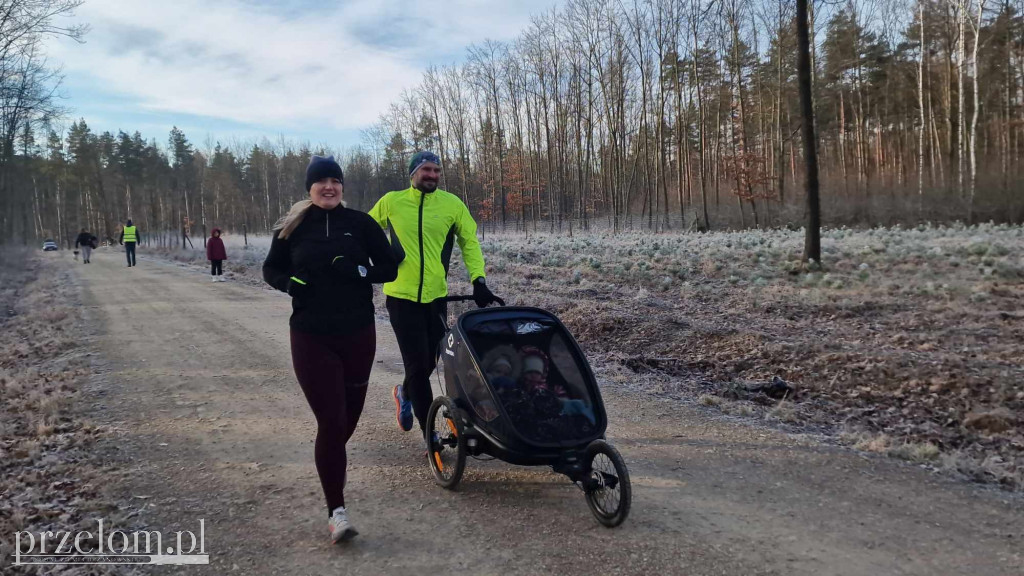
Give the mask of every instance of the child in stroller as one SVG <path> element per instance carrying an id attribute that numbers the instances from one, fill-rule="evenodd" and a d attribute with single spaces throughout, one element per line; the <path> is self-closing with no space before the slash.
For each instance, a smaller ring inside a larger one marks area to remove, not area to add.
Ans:
<path id="1" fill-rule="evenodd" d="M 548 355 L 537 346 L 525 345 L 516 350 L 512 345 L 498 345 L 486 354 L 482 363 L 488 380 L 505 410 L 518 429 L 537 440 L 541 441 L 582 436 L 590 433 L 596 421 L 593 411 L 582 399 L 571 397 L 564 383 L 566 375 L 551 373 L 552 364 Z M 488 398 L 481 398 L 476 405 L 479 414 L 487 422 L 497 416 L 497 410 Z"/>

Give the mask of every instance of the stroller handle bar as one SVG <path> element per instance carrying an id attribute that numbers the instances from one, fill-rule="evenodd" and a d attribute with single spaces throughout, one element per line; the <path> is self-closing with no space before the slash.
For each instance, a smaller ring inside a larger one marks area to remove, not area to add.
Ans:
<path id="1" fill-rule="evenodd" d="M 469 295 L 452 295 L 441 298 L 442 301 L 447 302 L 459 302 L 472 301 L 474 300 L 473 296 Z"/>
<path id="2" fill-rule="evenodd" d="M 460 302 L 475 301 L 474 296 L 470 295 L 454 295 L 450 296 L 447 296 L 440 299 L 444 302 Z M 504 301 L 500 299 L 496 299 L 501 306 L 505 305 Z"/>

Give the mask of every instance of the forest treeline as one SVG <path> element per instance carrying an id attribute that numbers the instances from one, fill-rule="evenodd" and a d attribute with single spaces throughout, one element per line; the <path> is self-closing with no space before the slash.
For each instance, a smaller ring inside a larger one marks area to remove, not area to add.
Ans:
<path id="1" fill-rule="evenodd" d="M 432 67 L 366 130 L 360 146 L 334 151 L 343 161 L 348 204 L 365 210 L 386 191 L 407 187 L 406 163 L 416 149 L 433 149 L 443 157 L 445 188 L 463 198 L 488 229 L 543 230 L 590 228 L 693 229 L 800 224 L 804 211 L 794 3 L 790 0 L 570 0 L 540 15 L 513 41 L 474 44 L 462 63 Z M 825 223 L 870 225 L 925 221 L 1024 221 L 1024 0 L 850 0 L 811 3 L 812 83 Z M 179 233 L 184 225 L 264 232 L 303 192 L 303 171 L 311 153 L 332 151 L 284 140 L 198 146 L 175 127 L 165 142 L 144 139 L 139 132 L 95 133 L 80 119 L 62 131 L 55 129 L 62 112 L 52 104 L 29 111 L 13 101 L 21 69 L 1 53 L 2 145 L 0 149 L 0 233 L 6 239 L 71 238 L 80 226 L 111 236 L 129 215 L 145 230 Z M 40 64 L 35 81 L 41 98 L 56 79 Z"/>

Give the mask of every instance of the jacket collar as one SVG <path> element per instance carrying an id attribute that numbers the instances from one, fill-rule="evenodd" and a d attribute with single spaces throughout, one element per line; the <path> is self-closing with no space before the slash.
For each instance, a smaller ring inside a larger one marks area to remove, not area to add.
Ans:
<path id="1" fill-rule="evenodd" d="M 421 195 L 429 197 L 433 195 L 437 192 L 442 191 L 440 188 L 436 188 L 433 192 L 424 192 L 420 190 L 414 186 L 410 184 L 409 188 L 406 191 L 410 194 L 417 196 Z"/>
<path id="2" fill-rule="evenodd" d="M 320 207 L 311 203 L 308 214 L 312 216 L 321 217 L 327 214 L 336 214 L 341 212 L 346 208 L 340 204 L 331 210 L 327 210 Z"/>

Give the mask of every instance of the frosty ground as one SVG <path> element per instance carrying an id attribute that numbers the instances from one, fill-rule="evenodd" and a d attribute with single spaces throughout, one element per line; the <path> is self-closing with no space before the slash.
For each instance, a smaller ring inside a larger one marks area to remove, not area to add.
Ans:
<path id="1" fill-rule="evenodd" d="M 99 424 L 86 416 L 82 406 L 88 402 L 87 385 L 94 368 L 93 353 L 87 344 L 95 338 L 95 329 L 82 323 L 80 288 L 70 264 L 53 257 L 33 257 L 26 249 L 10 248 L 0 252 L 0 331 L 3 335 L 0 346 L 0 568 L 5 575 L 17 570 L 9 566 L 15 532 L 20 530 L 73 529 L 91 530 L 95 525 L 89 520 L 100 515 L 124 527 L 133 526 L 131 507 L 103 494 L 101 487 L 121 471 L 107 469 L 94 452 L 98 441 L 118 435 L 113 426 Z M 128 574 L 134 571 L 97 566 L 67 570 L 66 574 Z"/>
<path id="2" fill-rule="evenodd" d="M 385 316 L 379 316 L 377 358 L 364 414 L 351 443 L 347 501 L 362 534 L 348 546 L 329 546 L 312 457 L 314 423 L 292 373 L 288 348 L 288 299 L 259 281 L 260 250 L 228 246 L 232 281 L 212 284 L 199 253 L 177 253 L 187 264 L 142 248 L 138 267 L 127 268 L 118 249 L 100 249 L 86 267 L 65 253 L 40 254 L 23 265 L 5 266 L 4 301 L 11 309 L 2 326 L 15 361 L 3 368 L 18 378 L 3 381 L 4 439 L 0 546 L 10 553 L 10 529 L 67 530 L 97 515 L 128 529 L 183 530 L 205 517 L 212 564 L 173 573 L 346 574 L 406 574 L 414 570 L 466 570 L 483 574 L 928 574 L 1011 574 L 1024 563 L 1018 543 L 1024 531 L 1024 503 L 1012 487 L 972 484 L 930 468 L 827 443 L 841 428 L 842 398 L 832 400 L 800 361 L 763 360 L 729 340 L 777 322 L 781 353 L 802 343 L 815 359 L 815 328 L 794 304 L 804 292 L 849 290 L 853 304 L 873 297 L 874 285 L 858 286 L 860 261 L 850 263 L 852 288 L 816 285 L 787 271 L 797 235 L 765 232 L 763 280 L 734 272 L 751 269 L 751 260 L 734 259 L 742 236 L 487 237 L 491 284 L 514 301 L 553 308 L 568 322 L 596 366 L 609 417 L 608 437 L 623 453 L 633 475 L 634 510 L 624 527 L 608 531 L 592 520 L 578 490 L 550 470 L 471 461 L 457 493 L 436 488 L 422 457 L 422 441 L 396 430 L 389 391 L 402 377 L 399 354 Z M 948 237 L 951 250 L 975 236 L 981 269 L 977 279 L 942 269 L 954 307 L 966 285 L 966 304 L 994 305 L 1007 285 L 1019 246 L 1015 230 L 931 231 Z M 748 308 L 748 292 L 763 282 L 795 320 Z M 795 388 L 783 401 L 750 389 L 777 375 Z M 957 433 L 1001 440 L 1016 433 L 1016 428 L 998 433 L 968 427 Z M 873 271 L 883 268 L 880 243 L 861 256 Z M 970 303 L 971 286 L 989 286 L 988 295 Z M 792 335 L 788 324 L 803 321 L 811 334 Z M 857 399 L 888 409 L 882 394 Z M 464 279 L 453 278 L 454 292 L 469 288 Z M 867 245 L 853 233 L 854 253 Z M 1002 334 L 1009 347 L 1020 333 Z M 927 449 L 907 451 L 926 459 Z M 842 274 L 837 259 L 829 274 Z M 68 574 L 98 572 L 81 567 Z"/>
<path id="3" fill-rule="evenodd" d="M 879 452 L 933 467 L 970 480 L 997 483 L 1015 492 L 1024 488 L 1024 312 L 1024 228 L 986 224 L 972 226 L 824 230 L 822 268 L 806 271 L 798 262 L 804 238 L 798 230 L 761 230 L 701 234 L 597 233 L 488 234 L 483 243 L 490 285 L 512 303 L 544 307 L 558 313 L 581 342 L 603 375 L 610 380 L 657 396 L 698 403 L 726 417 L 773 424 L 794 431 L 821 433 L 859 450 Z M 230 272 L 256 284 L 270 239 L 228 237 Z M 756 391 L 777 376 L 793 387 L 779 399 Z M 169 250 L 167 257 L 204 266 L 201 251 Z M 453 290 L 468 290 L 460 264 L 453 265 Z"/>

